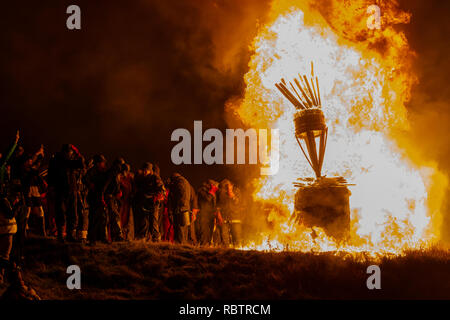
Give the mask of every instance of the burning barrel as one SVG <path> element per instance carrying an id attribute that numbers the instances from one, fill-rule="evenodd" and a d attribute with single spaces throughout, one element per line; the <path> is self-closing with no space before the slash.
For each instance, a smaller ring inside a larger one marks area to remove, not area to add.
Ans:
<path id="1" fill-rule="evenodd" d="M 349 200 L 350 192 L 344 179 L 339 177 L 337 178 L 321 178 L 314 181 L 310 184 L 298 184 L 298 190 L 295 195 L 294 212 L 294 216 L 297 222 L 307 227 L 321 227 L 327 235 L 333 237 L 338 240 L 344 240 L 348 235 L 350 228 L 350 209 Z"/>
<path id="2" fill-rule="evenodd" d="M 303 154 L 315 173 L 316 179 L 302 179 L 308 183 L 297 183 L 298 190 L 295 195 L 294 212 L 293 217 L 300 223 L 308 227 L 322 227 L 328 235 L 340 240 L 346 239 L 350 228 L 350 213 L 349 198 L 350 194 L 345 179 L 341 177 L 331 178 L 322 177 L 321 173 L 327 140 L 328 130 L 322 110 L 318 78 L 314 77 L 313 66 L 311 62 L 311 77 L 309 82 L 306 75 L 301 76 L 289 83 L 291 91 L 283 78 L 276 86 L 283 95 L 296 107 L 297 111 L 294 116 L 295 132 L 295 137 Z"/>

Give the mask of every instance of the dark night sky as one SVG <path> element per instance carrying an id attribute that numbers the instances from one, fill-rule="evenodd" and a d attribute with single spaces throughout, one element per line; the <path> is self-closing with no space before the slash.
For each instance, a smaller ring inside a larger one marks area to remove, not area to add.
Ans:
<path id="1" fill-rule="evenodd" d="M 170 134 L 176 127 L 192 130 L 193 120 L 203 120 L 204 126 L 225 129 L 224 106 L 226 100 L 243 92 L 243 78 L 250 55 L 247 48 L 256 34 L 258 20 L 263 22 L 268 6 L 268 0 L 208 0 L 196 1 L 182 0 L 172 1 L 144 0 L 124 2 L 99 0 L 95 1 L 46 1 L 12 1 L 2 4 L 0 24 L 0 71 L 1 75 L 0 98 L 1 113 L 0 124 L 1 145 L 6 146 L 13 139 L 16 128 L 21 128 L 24 146 L 31 151 L 44 143 L 50 153 L 57 151 L 62 143 L 73 143 L 88 156 L 101 151 L 110 159 L 122 155 L 134 165 L 148 160 L 160 163 L 164 177 L 174 170 L 182 172 L 196 184 L 210 176 L 220 180 L 224 175 L 239 176 L 239 172 L 223 166 L 171 166 L 170 151 L 174 144 L 170 140 Z M 411 23 L 404 27 L 412 47 L 417 53 L 416 68 L 420 81 L 408 106 L 413 133 L 421 147 L 446 172 L 450 172 L 449 155 L 450 92 L 449 88 L 450 52 L 448 37 L 450 30 L 447 16 L 450 11 L 450 1 L 414 1 L 400 0 L 401 7 L 412 13 Z M 82 31 L 69 31 L 66 27 L 66 7 L 71 4 L 80 5 L 82 12 Z"/>
<path id="2" fill-rule="evenodd" d="M 248 47 L 257 30 L 257 22 L 267 9 L 260 0 L 246 1 L 244 7 L 239 0 L 225 1 L 145 1 L 122 2 L 102 1 L 41 1 L 9 2 L 2 7 L 1 31 L 2 47 L 0 54 L 2 116 L 0 122 L 2 145 L 6 146 L 13 137 L 16 128 L 21 128 L 23 145 L 31 152 L 43 143 L 52 154 L 64 143 L 74 143 L 87 157 L 101 151 L 110 159 L 122 155 L 136 167 L 144 161 L 157 161 L 160 165 L 164 176 L 175 170 L 183 172 L 197 184 L 210 176 L 220 179 L 233 172 L 221 166 L 192 166 L 176 167 L 171 165 L 170 152 L 173 144 L 170 140 L 171 132 L 177 128 L 193 129 L 193 120 L 203 120 L 204 127 L 226 128 L 223 106 L 227 99 L 242 92 L 244 75 L 250 54 Z M 72 3 L 81 7 L 82 30 L 71 31 L 66 28 L 66 9 Z"/>

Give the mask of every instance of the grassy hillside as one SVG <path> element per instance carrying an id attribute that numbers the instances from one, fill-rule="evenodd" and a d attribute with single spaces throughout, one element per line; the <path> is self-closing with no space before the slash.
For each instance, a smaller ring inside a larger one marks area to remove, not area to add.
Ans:
<path id="1" fill-rule="evenodd" d="M 24 274 L 26 282 L 32 285 L 43 299 L 246 299 L 370 299 L 374 298 L 395 299 L 450 299 L 450 250 L 434 249 L 425 252 L 413 251 L 402 257 L 386 257 L 376 263 L 362 254 L 356 257 L 343 255 L 282 252 L 284 253 L 269 253 L 220 249 L 197 248 L 167 244 L 119 243 L 90 247 L 77 244 L 61 244 L 53 240 L 32 237 L 27 244 L 27 262 Z M 366 286 L 366 267 L 372 264 L 379 264 L 382 273 L 381 290 L 368 290 Z M 81 267 L 82 289 L 70 291 L 66 286 L 66 267 L 73 264 Z M 0 286 L 0 293 L 5 289 Z"/>

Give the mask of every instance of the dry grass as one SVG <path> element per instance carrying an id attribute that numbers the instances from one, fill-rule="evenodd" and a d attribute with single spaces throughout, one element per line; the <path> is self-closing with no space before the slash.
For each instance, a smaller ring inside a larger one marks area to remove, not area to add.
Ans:
<path id="1" fill-rule="evenodd" d="M 201 248 L 163 244 L 150 245 L 137 242 L 88 247 L 76 244 L 60 244 L 53 240 L 32 237 L 27 246 L 28 261 L 25 270 L 25 278 L 36 290 L 43 299 L 374 299 L 450 299 L 450 251 L 436 248 L 425 251 L 411 251 L 406 256 L 383 258 L 379 263 L 382 273 L 382 290 L 368 290 L 366 286 L 366 267 L 374 262 L 367 257 L 337 256 L 330 253 L 315 254 L 286 252 L 278 253 Z M 72 264 L 80 265 L 82 275 L 82 289 L 70 291 L 66 287 L 66 267 Z"/>

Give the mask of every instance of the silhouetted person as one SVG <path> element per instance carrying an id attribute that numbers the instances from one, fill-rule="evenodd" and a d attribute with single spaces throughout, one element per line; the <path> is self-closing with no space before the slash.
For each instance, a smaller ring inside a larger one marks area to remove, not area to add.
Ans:
<path id="1" fill-rule="evenodd" d="M 199 240 L 202 245 L 210 245 L 212 241 L 216 215 L 216 193 L 218 189 L 218 183 L 215 181 L 210 179 L 201 186 L 198 191 L 197 194 L 199 210 L 198 216 L 199 232 Z"/>
<path id="2" fill-rule="evenodd" d="M 235 246 L 239 246 L 241 243 L 242 226 L 241 213 L 242 213 L 240 199 L 240 190 L 232 184 L 229 180 L 225 179 L 220 182 L 219 189 L 217 193 L 217 201 L 218 213 L 220 213 L 223 222 L 217 226 L 222 244 L 227 247 L 231 243 Z"/>
<path id="3" fill-rule="evenodd" d="M 88 239 L 92 245 L 97 241 L 108 242 L 107 225 L 107 213 L 106 204 L 103 195 L 103 190 L 107 180 L 106 158 L 102 155 L 95 155 L 93 158 L 93 165 L 87 172 L 83 179 L 83 181 L 88 190 L 87 199 L 89 210 Z"/>
<path id="4" fill-rule="evenodd" d="M 150 235 L 152 241 L 160 241 L 159 222 L 159 200 L 161 199 L 164 192 L 164 186 L 160 177 L 152 172 L 153 167 L 151 163 L 145 163 L 141 169 L 141 173 L 136 176 L 135 181 L 135 188 L 136 188 L 134 209 L 135 235 L 136 239 L 146 239 Z"/>
<path id="5" fill-rule="evenodd" d="M 12 185 L 3 185 L 0 191 L 0 284 L 8 277 L 14 266 L 13 265 L 12 259 L 10 259 L 13 246 L 14 236 L 17 231 L 16 215 L 20 204 L 20 194 L 21 190 L 20 185 L 16 186 Z"/>
<path id="6" fill-rule="evenodd" d="M 162 202 L 162 209 L 161 211 L 162 215 L 160 219 L 160 227 L 162 239 L 162 241 L 172 242 L 173 244 L 174 238 L 174 231 L 172 218 L 170 214 L 168 202 L 169 198 L 170 186 L 170 178 L 167 178 L 165 182 L 164 182 L 166 187 L 165 189 L 164 198 Z"/>
<path id="7" fill-rule="evenodd" d="M 106 203 L 107 211 L 107 225 L 109 230 L 111 241 L 123 241 L 124 239 L 122 232 L 121 222 L 120 215 L 120 199 L 122 195 L 121 192 L 119 179 L 121 174 L 125 171 L 125 162 L 123 158 L 118 158 L 113 162 L 112 167 L 108 170 L 107 175 L 107 180 L 104 187 L 104 199 Z"/>
<path id="8" fill-rule="evenodd" d="M 77 203 L 78 187 L 77 183 L 76 170 L 84 168 L 84 160 L 77 148 L 70 144 L 65 144 L 62 148 L 60 152 L 56 153 L 50 161 L 48 171 L 48 181 L 49 187 L 53 188 L 55 196 L 55 215 L 58 232 L 58 239 L 64 242 L 64 227 L 66 227 L 67 240 L 75 242 L 77 226 Z"/>
<path id="9" fill-rule="evenodd" d="M 199 209 L 197 195 L 192 185 L 190 185 L 191 189 L 190 194 L 190 224 L 188 228 L 188 238 L 190 242 L 194 245 L 200 244 L 199 237 L 198 239 L 199 231 L 199 225 L 197 216 L 198 216 Z"/>
<path id="10" fill-rule="evenodd" d="M 132 208 L 132 201 L 134 189 L 134 176 L 131 170 L 130 165 L 125 164 L 125 168 L 124 172 L 120 175 L 120 188 L 122 196 L 121 199 L 120 215 L 121 219 L 121 224 L 124 238 L 127 240 L 132 240 L 134 237 L 133 215 Z"/>
<path id="11" fill-rule="evenodd" d="M 171 218 L 174 228 L 174 241 L 178 243 L 184 243 L 187 241 L 188 231 L 188 227 L 190 224 L 191 200 L 191 186 L 187 179 L 182 176 L 178 173 L 174 173 L 170 178 L 168 206 Z"/>
<path id="12" fill-rule="evenodd" d="M 77 239 L 83 243 L 87 242 L 87 238 L 89 223 L 89 211 L 88 198 L 87 200 L 88 194 L 88 186 L 84 183 L 84 179 L 87 173 L 89 167 L 85 167 L 76 171 L 76 181 L 78 186 L 77 191 L 78 192 L 77 197 L 77 216 L 78 220 L 77 225 Z"/>
<path id="13" fill-rule="evenodd" d="M 27 224 L 31 214 L 33 214 L 32 218 L 37 221 L 38 228 L 41 235 L 46 236 L 45 217 L 41 196 L 41 192 L 45 192 L 46 187 L 46 183 L 40 175 L 40 170 L 41 164 L 44 154 L 43 145 L 33 157 L 29 157 L 25 162 L 24 167 L 24 174 L 23 179 L 25 200 L 27 208 Z"/>

